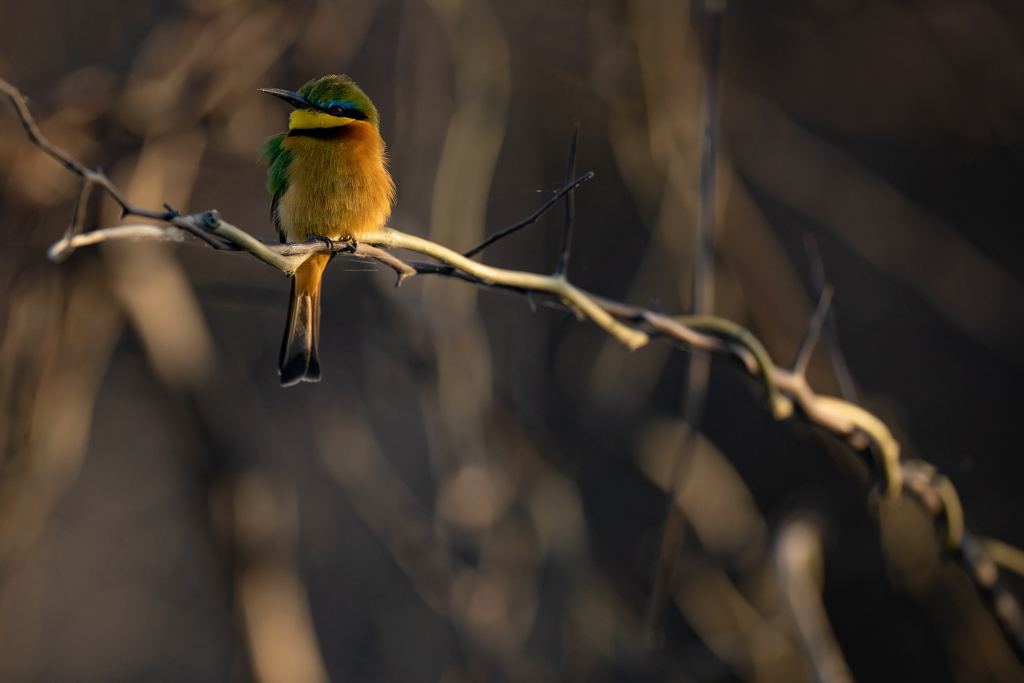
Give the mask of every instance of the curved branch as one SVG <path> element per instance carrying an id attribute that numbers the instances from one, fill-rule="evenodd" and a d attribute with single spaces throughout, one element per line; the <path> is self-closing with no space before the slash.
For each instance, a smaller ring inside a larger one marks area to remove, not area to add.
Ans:
<path id="1" fill-rule="evenodd" d="M 388 228 L 384 228 L 363 239 L 371 245 L 386 248 L 403 248 L 432 257 L 452 267 L 477 278 L 485 285 L 502 285 L 537 292 L 543 292 L 555 295 L 567 305 L 590 319 L 633 351 L 649 342 L 649 336 L 645 333 L 629 327 L 619 322 L 581 290 L 570 284 L 564 275 L 543 276 L 539 274 L 501 269 L 481 264 L 436 243 Z"/>

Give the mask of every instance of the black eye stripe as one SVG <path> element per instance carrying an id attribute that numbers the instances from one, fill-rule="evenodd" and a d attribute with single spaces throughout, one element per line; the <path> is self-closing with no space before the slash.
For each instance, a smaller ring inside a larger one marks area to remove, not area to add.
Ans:
<path id="1" fill-rule="evenodd" d="M 326 108 L 320 107 L 321 111 L 337 117 L 344 117 L 359 120 L 366 120 L 367 116 L 362 112 L 354 107 L 337 105 Z"/>

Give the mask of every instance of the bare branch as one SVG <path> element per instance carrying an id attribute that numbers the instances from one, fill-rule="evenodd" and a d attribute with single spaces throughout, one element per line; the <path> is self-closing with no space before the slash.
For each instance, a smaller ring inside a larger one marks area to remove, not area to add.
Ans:
<path id="1" fill-rule="evenodd" d="M 500 239 L 506 237 L 535 222 L 556 204 L 559 199 L 594 177 L 594 172 L 587 172 L 568 185 L 564 187 L 527 218 L 509 227 L 491 235 L 478 245 L 462 254 L 468 258 L 472 257 Z"/>
<path id="2" fill-rule="evenodd" d="M 934 518 L 945 517 L 946 523 L 946 537 L 945 546 L 948 551 L 955 551 L 960 547 L 964 534 L 964 523 L 962 507 L 957 494 L 949 479 L 939 472 L 937 468 L 929 463 L 917 459 L 902 463 L 901 468 L 906 488 Z"/>
<path id="3" fill-rule="evenodd" d="M 357 255 L 372 258 L 393 269 L 398 277 L 395 284 L 396 288 L 407 278 L 417 274 L 417 270 L 412 266 L 383 250 L 366 244 L 357 244 L 354 253 Z"/>
<path id="4" fill-rule="evenodd" d="M 51 246 L 47 253 L 49 259 L 56 262 L 62 261 L 73 251 L 79 247 L 117 240 L 127 240 L 136 241 L 141 240 L 182 242 L 187 233 L 182 229 L 175 227 L 165 227 L 149 225 L 128 225 L 94 230 L 83 234 L 74 235 L 70 239 L 66 236 Z"/>
<path id="5" fill-rule="evenodd" d="M 452 267 L 477 278 L 487 285 L 499 285 L 555 295 L 566 305 L 591 320 L 632 350 L 648 344 L 649 338 L 647 334 L 622 324 L 596 304 L 594 300 L 560 276 L 545 276 L 533 273 L 496 268 L 473 261 L 447 248 L 424 239 L 385 228 L 363 238 L 370 245 L 386 248 L 405 248 L 434 258 Z"/>
<path id="6" fill-rule="evenodd" d="M 961 563 L 970 578 L 985 600 L 1018 657 L 1024 660 L 1024 610 L 999 575 L 997 562 L 987 553 L 993 549 L 1001 560 L 1008 559 L 1005 555 L 1001 556 L 999 551 L 1006 548 L 997 548 L 990 543 L 985 544 L 977 539 L 970 533 L 965 531 L 959 550 Z"/>
<path id="7" fill-rule="evenodd" d="M 901 464 L 907 488 L 935 521 L 945 520 L 946 531 L 945 550 L 959 559 L 961 564 L 992 612 L 1018 657 L 1024 658 L 1024 610 L 1000 577 L 997 565 L 1024 576 L 1024 551 L 994 539 L 975 538 L 965 527 L 962 507 L 954 485 L 934 466 L 918 459 Z"/>
<path id="8" fill-rule="evenodd" d="M 306 255 L 328 251 L 339 253 L 348 253 L 358 256 L 374 259 L 394 270 L 398 276 L 396 288 L 408 277 L 416 275 L 418 271 L 412 266 L 383 250 L 365 243 L 357 243 L 353 240 L 345 240 L 313 239 L 302 243 L 291 243 L 269 246 L 269 249 L 283 256 Z"/>

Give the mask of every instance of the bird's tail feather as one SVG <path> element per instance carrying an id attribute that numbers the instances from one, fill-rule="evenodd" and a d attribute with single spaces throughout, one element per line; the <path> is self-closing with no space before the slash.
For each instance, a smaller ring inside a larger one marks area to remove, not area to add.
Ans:
<path id="1" fill-rule="evenodd" d="M 317 382 L 321 377 L 318 355 L 318 343 L 319 337 L 321 276 L 330 258 L 328 254 L 314 254 L 297 269 L 293 278 L 287 320 L 279 358 L 279 371 L 282 386 L 291 386 L 302 381 Z"/>

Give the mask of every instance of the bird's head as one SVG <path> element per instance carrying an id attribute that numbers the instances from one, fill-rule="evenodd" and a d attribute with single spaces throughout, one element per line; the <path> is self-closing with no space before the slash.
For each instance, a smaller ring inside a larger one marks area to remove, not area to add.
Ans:
<path id="1" fill-rule="evenodd" d="M 371 101 L 359 87 L 347 75 L 329 75 L 307 82 L 297 93 L 277 88 L 266 88 L 259 91 L 279 97 L 296 108 L 290 115 L 289 128 L 293 130 L 300 130 L 322 128 L 333 128 L 350 124 L 355 121 L 366 121 L 379 130 L 379 115 Z"/>

